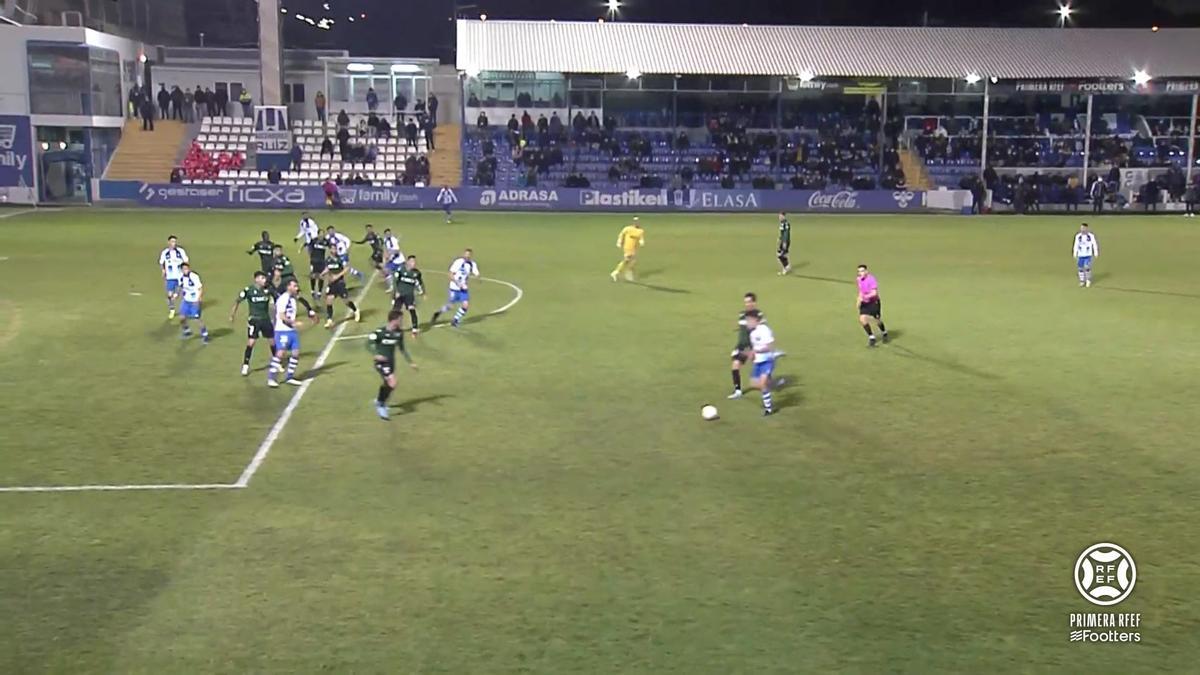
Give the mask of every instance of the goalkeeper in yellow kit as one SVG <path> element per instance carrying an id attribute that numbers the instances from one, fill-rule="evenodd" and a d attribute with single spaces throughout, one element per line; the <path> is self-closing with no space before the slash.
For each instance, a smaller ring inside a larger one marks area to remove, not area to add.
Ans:
<path id="1" fill-rule="evenodd" d="M 632 223 L 621 230 L 617 240 L 617 247 L 623 250 L 623 258 L 611 274 L 611 278 L 615 282 L 622 273 L 627 281 L 633 281 L 636 264 L 637 249 L 645 244 L 645 232 L 637 217 L 634 217 Z"/>

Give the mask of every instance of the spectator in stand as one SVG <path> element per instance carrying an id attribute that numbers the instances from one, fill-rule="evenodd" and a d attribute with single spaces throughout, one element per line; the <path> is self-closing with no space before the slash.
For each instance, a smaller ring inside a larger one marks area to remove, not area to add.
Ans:
<path id="1" fill-rule="evenodd" d="M 376 145 L 371 144 L 366 147 L 364 157 L 366 163 L 374 165 L 378 156 L 378 150 Z"/>
<path id="2" fill-rule="evenodd" d="M 407 146 L 415 149 L 417 146 L 417 139 L 418 129 L 414 120 L 410 119 L 405 126 L 405 135 L 407 143 Z"/>
<path id="3" fill-rule="evenodd" d="M 587 121 L 587 125 L 589 128 L 598 129 L 600 128 L 600 123 L 594 111 L 589 114 Z"/>
<path id="4" fill-rule="evenodd" d="M 391 137 L 392 129 L 391 124 L 386 116 L 379 119 L 377 131 L 379 137 L 386 139 Z"/>
<path id="5" fill-rule="evenodd" d="M 366 96 L 367 107 L 369 112 L 374 112 L 378 107 L 379 100 L 376 92 L 373 87 L 369 87 Z"/>
<path id="6" fill-rule="evenodd" d="M 394 111 L 396 115 L 397 123 L 397 128 L 403 126 L 404 122 L 405 113 L 408 103 L 406 97 L 401 93 L 397 93 L 393 101 Z"/>
<path id="7" fill-rule="evenodd" d="M 408 155 L 404 161 L 406 179 L 407 177 L 410 185 L 414 183 L 417 176 L 417 160 L 415 155 Z"/>
<path id="8" fill-rule="evenodd" d="M 577 111 L 576 115 L 573 117 L 571 122 L 576 138 L 582 137 L 587 127 L 587 121 L 582 114 L 582 112 Z"/>
<path id="9" fill-rule="evenodd" d="M 147 97 L 143 97 L 141 101 L 141 107 L 140 112 L 143 122 L 142 130 L 154 131 L 154 122 L 155 110 L 154 103 Z"/>
<path id="10" fill-rule="evenodd" d="M 272 166 L 267 173 L 267 179 L 270 184 L 277 185 L 281 182 L 282 176 L 281 172 L 277 166 Z"/>
<path id="11" fill-rule="evenodd" d="M 243 117 L 252 117 L 252 96 L 248 89 L 243 88 L 239 95 L 239 102 L 242 108 Z"/>
<path id="12" fill-rule="evenodd" d="M 1197 202 L 1200 202 L 1200 173 L 1193 175 L 1193 181 L 1185 193 L 1185 217 L 1194 218 L 1196 215 L 1196 208 Z"/>
<path id="13" fill-rule="evenodd" d="M 1107 188 L 1106 182 L 1100 177 L 1096 176 L 1089 189 L 1089 193 L 1092 203 L 1092 210 L 1094 214 L 1102 214 Z"/>
<path id="14" fill-rule="evenodd" d="M 334 147 L 332 139 L 326 137 L 323 141 L 321 146 L 320 155 L 323 158 L 327 153 L 331 160 L 334 158 Z"/>
<path id="15" fill-rule="evenodd" d="M 314 98 L 314 104 L 318 121 L 320 121 L 323 126 L 326 121 L 326 98 L 323 91 L 318 91 Z"/>
<path id="16" fill-rule="evenodd" d="M 337 130 L 336 137 L 339 147 L 339 151 L 343 161 L 346 161 L 348 154 L 348 148 L 350 135 L 347 127 L 342 127 Z"/>
<path id="17" fill-rule="evenodd" d="M 515 113 L 510 116 L 510 119 L 507 123 L 506 127 L 508 131 L 514 134 L 518 133 L 520 128 L 520 124 L 517 119 Z"/>
<path id="18" fill-rule="evenodd" d="M 337 126 L 344 129 L 348 129 L 350 123 L 350 119 L 348 115 L 344 109 L 339 111 L 336 120 Z"/>
<path id="19" fill-rule="evenodd" d="M 291 163 L 291 167 L 293 171 L 300 171 L 302 166 L 303 154 L 303 150 L 299 143 L 293 143 L 290 153 Z"/>
<path id="20" fill-rule="evenodd" d="M 427 182 L 430 174 L 430 164 L 428 158 L 423 154 L 416 159 L 417 169 L 419 176 Z"/>
<path id="21" fill-rule="evenodd" d="M 211 88 L 205 87 L 205 97 L 208 116 L 213 117 L 217 116 L 218 112 L 218 100 L 217 95 Z"/>
<path id="22" fill-rule="evenodd" d="M 224 88 L 220 88 L 215 92 L 216 111 L 219 116 L 226 116 L 228 112 L 229 95 L 228 90 Z"/>
<path id="23" fill-rule="evenodd" d="M 1073 175 L 1068 177 L 1063 194 L 1063 200 L 1066 211 L 1078 211 L 1079 197 L 1079 180 L 1077 176 Z"/>
<path id="24" fill-rule="evenodd" d="M 203 89 L 198 84 L 193 94 L 193 99 L 195 106 L 195 116 L 197 120 L 200 120 L 207 115 L 207 103 Z"/>
<path id="25" fill-rule="evenodd" d="M 191 89 L 183 89 L 183 117 L 185 123 L 192 123 L 194 120 L 194 114 L 195 110 L 193 93 Z"/>
<path id="26" fill-rule="evenodd" d="M 554 139 L 557 140 L 561 139 L 563 135 L 563 124 L 560 118 L 558 117 L 557 112 L 553 112 L 548 124 L 549 135 Z"/>
<path id="27" fill-rule="evenodd" d="M 169 119 L 171 97 L 164 83 L 160 83 L 160 89 L 157 95 L 157 101 L 159 109 L 159 117 L 162 119 Z"/>
<path id="28" fill-rule="evenodd" d="M 370 112 L 366 121 L 367 132 L 369 137 L 378 137 L 379 117 L 375 112 Z"/>
<path id="29" fill-rule="evenodd" d="M 426 113 L 426 102 L 418 98 L 414 105 L 414 114 L 422 115 Z"/>
<path id="30" fill-rule="evenodd" d="M 439 101 L 435 94 L 431 93 L 428 97 L 427 110 L 428 108 L 428 116 L 432 127 L 436 127 L 437 123 L 437 114 L 439 105 Z"/>
<path id="31" fill-rule="evenodd" d="M 423 128 L 427 149 L 431 151 L 435 150 L 435 132 L 434 134 L 435 126 L 432 117 L 426 117 Z"/>
<path id="32" fill-rule="evenodd" d="M 536 124 L 537 131 L 540 133 L 548 133 L 549 129 L 549 123 L 547 119 L 544 114 L 540 114 Z"/>
<path id="33" fill-rule="evenodd" d="M 130 89 L 127 100 L 127 116 L 133 118 L 140 116 L 140 105 L 142 97 L 142 91 L 139 85 L 135 83 Z"/>
<path id="34" fill-rule="evenodd" d="M 183 177 L 183 171 L 180 167 L 176 167 L 171 170 L 170 176 L 170 182 L 174 184 L 182 183 Z"/>
<path id="35" fill-rule="evenodd" d="M 183 120 L 183 94 L 178 85 L 173 85 L 170 94 L 171 119 Z"/>
<path id="36" fill-rule="evenodd" d="M 485 112 L 481 110 L 477 118 L 476 124 L 478 129 L 484 129 L 488 127 L 488 119 Z"/>

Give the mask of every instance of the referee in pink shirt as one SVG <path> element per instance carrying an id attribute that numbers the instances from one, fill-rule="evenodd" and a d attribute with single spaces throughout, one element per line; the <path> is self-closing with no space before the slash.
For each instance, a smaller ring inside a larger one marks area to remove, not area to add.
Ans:
<path id="1" fill-rule="evenodd" d="M 881 318 L 881 302 L 878 290 L 878 283 L 865 264 L 860 264 L 857 268 L 857 306 L 859 314 L 859 321 L 868 337 L 868 347 L 876 347 L 876 337 L 871 328 L 871 319 L 874 319 L 878 326 L 883 342 L 887 343 L 889 339 L 887 330 Z"/>

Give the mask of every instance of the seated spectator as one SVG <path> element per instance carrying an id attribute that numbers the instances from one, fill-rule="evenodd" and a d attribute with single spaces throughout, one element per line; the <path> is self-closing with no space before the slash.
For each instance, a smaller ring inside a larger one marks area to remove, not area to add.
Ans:
<path id="1" fill-rule="evenodd" d="M 477 118 L 476 125 L 477 123 L 477 128 L 482 129 L 487 128 L 489 125 L 487 116 L 485 112 L 481 110 Z"/>
<path id="2" fill-rule="evenodd" d="M 367 131 L 368 135 L 373 137 L 378 135 L 378 131 L 380 119 L 376 113 L 373 110 L 368 116 L 366 123 Z"/>
<path id="3" fill-rule="evenodd" d="M 292 171 L 298 171 L 301 169 L 303 156 L 303 150 L 299 143 L 294 143 L 290 152 L 291 165 Z"/>
<path id="4" fill-rule="evenodd" d="M 321 146 L 320 157 L 324 157 L 327 153 L 331 160 L 334 156 L 334 146 L 332 141 L 330 138 L 326 137 L 323 141 Z"/>
<path id="5" fill-rule="evenodd" d="M 282 178 L 281 172 L 277 166 L 272 166 L 267 173 L 268 183 L 276 185 L 280 183 Z"/>
<path id="6" fill-rule="evenodd" d="M 378 137 L 386 139 L 391 137 L 392 128 L 390 123 L 387 118 L 380 118 L 377 128 Z"/>
<path id="7" fill-rule="evenodd" d="M 170 176 L 170 182 L 178 184 L 182 182 L 183 178 L 183 170 L 178 167 L 172 169 Z"/>
<path id="8" fill-rule="evenodd" d="M 365 162 L 369 164 L 373 164 L 376 162 L 378 155 L 378 149 L 376 145 L 372 144 L 367 146 L 364 153 Z"/>
<path id="9" fill-rule="evenodd" d="M 495 146 L 493 142 L 489 139 L 484 141 L 481 145 L 481 151 L 484 156 L 487 157 L 493 156 L 495 152 Z"/>

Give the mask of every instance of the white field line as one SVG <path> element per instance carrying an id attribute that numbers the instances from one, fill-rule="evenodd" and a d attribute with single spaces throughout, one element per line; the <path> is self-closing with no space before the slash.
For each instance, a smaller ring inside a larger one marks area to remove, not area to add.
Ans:
<path id="1" fill-rule="evenodd" d="M 314 379 L 310 378 L 297 388 L 291 399 L 275 423 L 251 460 L 235 483 L 227 484 L 152 484 L 96 485 L 30 486 L 0 487 L 0 493 L 88 492 L 195 490 L 221 490 L 246 488 L 250 480 L 266 458 L 272 447 Z M 349 323 L 343 321 L 318 356 L 311 369 L 316 371 L 324 364 L 336 343 L 338 338 Z M 355 300 L 356 304 L 361 303 L 378 274 L 373 272 L 371 276 Z"/>
<path id="2" fill-rule="evenodd" d="M 482 316 L 491 316 L 501 314 L 505 312 L 522 300 L 524 292 L 522 288 L 510 282 L 498 279 L 480 276 L 480 280 L 504 285 L 515 291 L 515 296 L 510 302 L 499 308 L 486 313 Z M 352 340 L 365 338 L 370 334 L 358 334 L 360 335 L 340 336 L 335 338 L 335 340 Z M 449 324 L 438 324 L 432 328 L 440 328 L 445 327 Z"/>
<path id="3" fill-rule="evenodd" d="M 32 486 L 0 487 L 0 493 L 66 492 L 117 491 L 147 491 L 170 490 L 212 490 L 239 489 L 245 486 L 234 484 L 134 484 L 130 485 L 81 485 L 59 486 Z"/>
<path id="4" fill-rule="evenodd" d="M 42 211 L 44 209 L 22 209 L 14 211 L 8 211 L 0 212 L 0 219 L 5 219 L 38 212 Z"/>
<path id="5" fill-rule="evenodd" d="M 299 386 L 282 412 L 235 483 L 236 487 L 246 487 L 267 457 L 276 441 L 286 426 L 295 410 L 315 379 L 310 377 Z M 322 367 L 349 323 L 343 320 L 311 366 L 310 371 L 317 371 Z M 355 300 L 356 305 L 360 305 L 379 274 L 377 270 L 372 272 Z"/>

